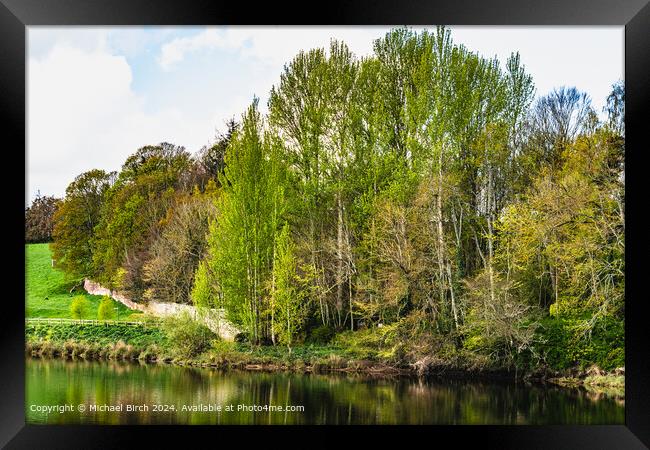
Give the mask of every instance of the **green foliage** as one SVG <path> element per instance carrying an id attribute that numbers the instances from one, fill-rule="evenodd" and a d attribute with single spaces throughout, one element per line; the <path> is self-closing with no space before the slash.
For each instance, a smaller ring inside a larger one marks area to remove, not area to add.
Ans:
<path id="1" fill-rule="evenodd" d="M 295 245 L 291 239 L 288 225 L 285 224 L 276 241 L 276 253 L 273 266 L 271 298 L 271 302 L 274 315 L 273 330 L 277 335 L 280 342 L 290 347 L 296 341 L 296 336 L 303 328 L 307 311 L 305 302 L 307 286 L 310 280 L 306 278 L 301 278 L 298 273 L 298 262 L 295 256 Z"/>
<path id="2" fill-rule="evenodd" d="M 56 210 L 53 217 L 54 226 L 52 234 L 53 238 L 52 251 L 57 267 L 61 268 L 71 278 L 77 279 L 95 274 L 92 264 L 93 260 L 93 244 L 95 228 L 99 222 L 105 193 L 110 186 L 114 177 L 114 173 L 107 173 L 102 170 L 91 170 L 80 175 L 67 187 L 65 199 Z"/>
<path id="3" fill-rule="evenodd" d="M 190 156 L 184 149 L 167 143 L 163 143 L 157 146 L 146 146 L 141 148 L 127 159 L 116 181 L 104 194 L 100 220 L 94 229 L 92 263 L 100 281 L 110 284 L 119 270 L 124 269 L 121 288 L 130 294 L 133 300 L 138 301 L 142 300 L 148 286 L 144 266 L 149 254 L 153 238 L 162 226 L 161 222 L 173 202 L 175 189 L 180 182 L 181 174 L 189 168 Z"/>
<path id="4" fill-rule="evenodd" d="M 77 319 L 83 319 L 88 316 L 89 308 L 89 303 L 85 296 L 79 295 L 73 298 L 70 305 L 70 311 L 72 318 Z"/>
<path id="5" fill-rule="evenodd" d="M 624 354 L 624 325 L 622 321 L 606 317 L 599 318 L 591 325 L 589 317 L 576 317 L 572 318 L 564 317 L 548 317 L 543 321 L 539 339 L 540 343 L 536 345 L 536 349 L 542 356 L 545 362 L 551 367 L 559 369 L 565 369 L 577 366 L 581 368 L 586 368 L 594 364 L 605 370 L 611 370 L 625 365 Z"/>
<path id="6" fill-rule="evenodd" d="M 207 269 L 214 275 L 223 294 L 224 305 L 230 319 L 244 328 L 254 342 L 260 342 L 265 336 L 262 312 L 268 309 L 265 288 L 270 277 L 273 258 L 273 244 L 278 213 L 283 209 L 282 198 L 282 184 L 276 146 L 280 144 L 262 133 L 263 124 L 255 101 L 243 117 L 241 129 L 233 136 L 227 151 L 225 175 L 222 181 L 223 193 L 218 202 L 219 218 L 211 224 L 208 240 L 209 252 Z M 205 278 L 206 271 L 200 275 Z"/>
<path id="7" fill-rule="evenodd" d="M 373 360 L 378 359 L 393 359 L 397 356 L 396 351 L 399 344 L 395 339 L 399 324 L 393 324 L 375 328 L 371 328 L 355 331 L 348 331 L 337 334 L 333 342 L 337 346 L 344 349 L 345 353 L 356 358 Z"/>
<path id="8" fill-rule="evenodd" d="M 195 273 L 195 277 L 191 297 L 194 305 L 205 307 L 222 307 L 218 287 L 215 283 L 214 277 L 211 273 L 207 261 L 203 260 L 199 264 Z"/>
<path id="9" fill-rule="evenodd" d="M 109 320 L 115 318 L 115 303 L 109 296 L 104 296 L 101 301 L 98 308 L 97 316 L 99 320 Z"/>
<path id="10" fill-rule="evenodd" d="M 335 330 L 332 328 L 324 325 L 320 325 L 311 329 L 307 338 L 306 342 L 310 343 L 319 344 L 328 344 L 332 340 L 335 335 Z"/>
<path id="11" fill-rule="evenodd" d="M 533 185 L 525 200 L 513 204 L 506 208 L 499 226 L 503 239 L 504 252 L 499 256 L 504 264 L 516 267 L 515 275 L 525 287 L 523 294 L 543 301 L 556 315 L 564 312 L 594 314 L 598 311 L 616 317 L 621 313 L 624 295 L 624 244 L 623 187 L 620 180 L 620 163 L 616 162 L 617 143 L 607 131 L 598 131 L 592 137 L 580 137 L 566 149 L 562 169 L 554 174 L 542 173 Z M 540 267 L 544 269 L 540 275 Z"/>
<path id="12" fill-rule="evenodd" d="M 218 337 L 207 327 L 190 316 L 189 313 L 183 313 L 168 318 L 164 320 L 163 329 L 171 345 L 174 352 L 179 356 L 185 358 L 190 358 L 195 357 L 202 353 L 210 347 L 211 342 Z"/>
<path id="13" fill-rule="evenodd" d="M 121 341 L 127 344 L 142 347 L 152 345 L 167 346 L 167 339 L 165 333 L 157 327 L 137 327 L 129 325 L 84 325 L 62 324 L 27 324 L 26 329 L 27 340 L 46 340 L 52 342 L 64 342 L 73 340 L 79 342 L 100 344 L 102 345 L 113 344 Z"/>

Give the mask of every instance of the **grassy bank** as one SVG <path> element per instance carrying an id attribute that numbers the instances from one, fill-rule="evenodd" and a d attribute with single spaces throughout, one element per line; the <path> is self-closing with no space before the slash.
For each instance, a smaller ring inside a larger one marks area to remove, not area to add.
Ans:
<path id="1" fill-rule="evenodd" d="M 81 294 L 89 301 L 85 319 L 96 319 L 98 315 L 98 307 L 102 297 L 88 294 L 79 286 L 71 294 L 70 290 L 77 284 L 78 280 L 66 280 L 64 273 L 52 267 L 51 252 L 47 243 L 25 245 L 26 303 L 26 318 L 72 318 L 70 307 L 73 297 Z M 118 302 L 113 301 L 113 308 L 116 320 L 137 320 L 142 317 L 142 313 L 130 309 Z"/>
<path id="2" fill-rule="evenodd" d="M 578 373 L 568 374 L 564 376 L 549 378 L 548 382 L 565 387 L 583 387 L 589 391 L 595 393 L 618 397 L 624 397 L 625 393 L 625 375 L 619 371 L 605 372 L 601 371 L 596 368 Z M 594 370 L 599 373 L 594 374 Z"/>
<path id="3" fill-rule="evenodd" d="M 227 342 L 213 339 L 207 349 L 196 355 L 191 356 L 183 355 L 162 329 L 126 326 L 83 325 L 55 324 L 26 325 L 26 354 L 36 357 L 52 357 L 77 358 L 91 360 L 141 360 L 152 362 L 251 370 L 279 370 L 313 372 L 334 371 L 405 374 L 412 371 L 407 367 L 400 367 L 384 361 L 357 358 L 339 347 L 331 345 L 302 345 L 294 347 L 289 351 L 286 347 L 256 346 L 240 342 Z"/>
<path id="4" fill-rule="evenodd" d="M 241 342 L 227 342 L 212 338 L 205 349 L 194 355 L 185 355 L 163 329 L 119 325 L 107 326 L 101 325 L 39 324 L 26 326 L 26 351 L 28 355 L 38 357 L 80 358 L 90 360 L 139 360 L 148 362 L 247 370 L 315 372 L 353 372 L 373 374 L 388 374 L 468 378 L 527 378 L 571 387 L 580 385 L 615 389 L 621 396 L 624 385 L 624 376 L 577 371 L 561 373 L 548 371 L 531 374 L 488 365 L 463 356 L 430 358 L 415 364 L 409 364 L 387 357 L 371 347 L 355 346 L 342 346 L 336 341 L 329 344 L 302 344 L 289 349 L 279 346 L 256 346 Z"/>

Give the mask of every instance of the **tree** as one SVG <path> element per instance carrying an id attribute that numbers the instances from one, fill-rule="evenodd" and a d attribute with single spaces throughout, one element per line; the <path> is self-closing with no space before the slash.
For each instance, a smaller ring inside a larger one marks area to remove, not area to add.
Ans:
<path id="1" fill-rule="evenodd" d="M 115 312 L 114 301 L 108 296 L 103 296 L 98 308 L 98 320 L 109 320 L 115 318 Z"/>
<path id="2" fill-rule="evenodd" d="M 622 159 L 622 143 L 613 137 L 610 131 L 600 130 L 590 137 L 583 136 L 567 147 L 563 156 L 564 164 L 555 176 L 542 172 L 527 195 L 520 201 L 510 205 L 503 214 L 500 225 L 503 243 L 502 266 L 509 268 L 509 276 L 527 285 L 528 301 L 538 303 L 540 307 L 552 310 L 555 314 L 584 315 L 592 319 L 601 315 L 621 316 L 623 310 L 624 286 L 624 200 L 622 193 L 624 188 L 619 176 Z M 595 323 L 589 319 L 589 328 Z"/>
<path id="3" fill-rule="evenodd" d="M 39 243 L 52 241 L 52 236 L 54 225 L 54 213 L 61 203 L 61 199 L 50 196 L 41 196 L 40 192 L 29 207 L 25 209 L 25 239 L 27 243 Z"/>
<path id="4" fill-rule="evenodd" d="M 191 293 L 193 288 L 195 273 L 199 263 L 205 256 L 207 244 L 206 235 L 208 231 L 208 221 L 216 215 L 215 199 L 217 195 L 215 181 L 210 181 L 205 193 L 201 193 L 197 187 L 191 195 L 183 193 L 178 194 L 161 225 L 161 230 L 149 250 L 150 256 L 143 268 L 143 281 L 148 285 L 146 296 L 163 302 L 191 303 Z"/>
<path id="5" fill-rule="evenodd" d="M 625 286 L 624 83 L 616 82 L 607 101 L 607 123 L 599 123 L 587 95 L 574 88 L 557 88 L 533 104 L 534 83 L 514 52 L 504 66 L 453 42 L 449 28 L 421 32 L 397 27 L 373 43 L 374 54 L 358 59 L 343 42 L 332 40 L 328 47 L 301 51 L 285 66 L 270 94 L 268 118 L 259 113 L 256 98 L 238 123 L 231 119 L 226 132 L 193 158 L 182 148 L 166 143 L 142 148 L 128 158 L 117 178 L 101 173 L 83 174 L 54 215 L 54 246 L 63 268 L 126 290 L 137 301 L 153 299 L 225 309 L 227 318 L 243 329 L 253 344 L 278 343 L 291 348 L 316 327 L 332 331 L 357 330 L 361 336 L 377 337 L 408 362 L 426 355 L 452 355 L 462 361 L 487 361 L 511 367 L 576 346 L 562 364 L 589 361 L 609 365 L 621 360 Z M 551 339 L 558 328 L 563 339 Z"/>
<path id="6" fill-rule="evenodd" d="M 380 140 L 385 148 L 407 161 L 409 157 L 407 149 L 407 121 L 404 111 L 407 97 L 415 91 L 414 81 L 412 76 L 421 54 L 417 50 L 417 34 L 408 28 L 397 28 L 390 31 L 382 38 L 376 40 L 373 45 L 374 55 L 378 62 L 378 76 L 381 81 L 378 86 L 379 92 L 376 106 L 381 112 L 382 120 L 378 123 Z"/>
<path id="7" fill-rule="evenodd" d="M 100 275 L 100 281 L 125 291 L 136 301 L 142 301 L 145 292 L 149 286 L 144 279 L 144 266 L 150 255 L 150 250 L 158 235 L 167 212 L 172 205 L 183 173 L 190 168 L 190 157 L 184 148 L 165 143 L 155 146 L 146 146 L 141 148 L 127 159 L 114 184 L 106 191 L 101 211 L 101 219 L 95 229 L 93 264 L 96 273 Z M 116 276 L 120 269 L 124 269 L 120 285 L 116 285 Z"/>
<path id="8" fill-rule="evenodd" d="M 203 149 L 199 155 L 199 159 L 206 172 L 215 180 L 219 180 L 219 177 L 222 176 L 225 166 L 225 158 L 226 150 L 234 135 L 238 129 L 240 125 L 232 118 L 226 122 L 226 130 L 225 134 L 220 132 L 217 136 L 216 142 L 212 145 Z"/>
<path id="9" fill-rule="evenodd" d="M 554 168 L 561 166 L 561 156 L 566 146 L 583 130 L 592 111 L 591 102 L 587 94 L 579 92 L 575 87 L 562 87 L 554 90 L 537 101 L 532 111 L 530 121 L 532 149 L 536 166 L 538 169 L 540 164 L 546 164 Z"/>
<path id="10" fill-rule="evenodd" d="M 301 278 L 298 272 L 299 266 L 295 253 L 295 245 L 291 239 L 289 227 L 286 223 L 277 237 L 276 250 L 273 266 L 273 285 L 271 293 L 275 319 L 273 325 L 280 342 L 286 345 L 290 352 L 298 332 L 303 328 L 306 316 L 308 310 L 305 303 L 306 295 L 306 285 L 309 280 L 308 278 Z"/>
<path id="11" fill-rule="evenodd" d="M 518 292 L 516 284 L 511 280 L 503 280 L 499 274 L 491 273 L 487 270 L 481 272 L 475 277 L 466 281 L 468 293 L 468 308 L 466 324 L 462 329 L 465 336 L 464 347 L 478 353 L 486 355 L 498 364 L 512 365 L 518 355 L 531 351 L 535 344 L 536 332 L 539 326 L 539 310 L 532 305 L 519 301 L 517 297 Z"/>
<path id="12" fill-rule="evenodd" d="M 200 261 L 196 270 L 191 295 L 192 303 L 197 306 L 204 308 L 216 308 L 220 309 L 224 307 L 223 295 L 215 275 L 210 268 L 211 257 L 209 252 L 204 259 Z M 208 252 L 211 250 L 208 246 Z"/>
<path id="13" fill-rule="evenodd" d="M 326 303 L 327 281 L 319 248 L 326 214 L 325 208 L 327 191 L 324 186 L 327 166 L 327 154 L 324 147 L 324 140 L 331 112 L 328 102 L 333 86 L 328 76 L 327 58 L 324 49 L 320 48 L 305 52 L 301 51 L 285 68 L 280 78 L 280 86 L 273 86 L 269 99 L 269 122 L 278 132 L 285 143 L 288 163 L 297 174 L 298 185 L 299 209 L 295 214 L 303 220 L 312 270 L 316 275 L 314 293 L 318 300 L 322 323 L 329 323 L 330 318 Z"/>
<path id="14" fill-rule="evenodd" d="M 99 273 L 93 267 L 95 228 L 99 222 L 105 194 L 112 184 L 114 179 L 115 173 L 107 173 L 102 170 L 93 170 L 80 175 L 66 188 L 66 197 L 53 216 L 54 225 L 52 235 L 54 241 L 51 245 L 54 259 L 58 267 L 62 269 L 72 278 L 81 278 Z"/>
<path id="15" fill-rule="evenodd" d="M 209 251 L 208 266 L 223 293 L 224 305 L 230 319 L 235 323 L 242 325 L 249 334 L 252 342 L 259 343 L 270 334 L 266 317 L 268 307 L 265 289 L 271 274 L 275 230 L 273 229 L 275 204 L 273 192 L 279 187 L 272 182 L 272 166 L 269 160 L 273 146 L 279 144 L 263 133 L 263 123 L 257 108 L 257 98 L 243 116 L 241 130 L 234 135 L 226 153 L 226 168 L 222 180 L 223 192 L 218 202 L 219 218 L 211 223 L 208 241 Z"/>
<path id="16" fill-rule="evenodd" d="M 612 91 L 607 98 L 607 103 L 604 109 L 608 116 L 608 121 L 609 125 L 614 131 L 623 136 L 625 135 L 625 87 L 623 81 L 618 81 L 612 85 Z"/>
<path id="17" fill-rule="evenodd" d="M 273 88 L 269 103 L 271 123 L 286 142 L 287 158 L 296 175 L 298 195 L 302 200 L 296 215 L 299 222 L 296 227 L 299 233 L 307 236 L 306 245 L 310 254 L 311 271 L 316 274 L 314 294 L 318 299 L 321 321 L 341 329 L 348 320 L 352 329 L 352 275 L 355 264 L 352 251 L 352 234 L 349 219 L 354 188 L 365 190 L 364 186 L 354 186 L 348 181 L 350 172 L 361 175 L 359 168 L 365 164 L 365 144 L 360 140 L 365 124 L 358 103 L 362 96 L 357 85 L 360 64 L 344 43 L 332 40 L 327 56 L 324 49 L 316 49 L 298 54 L 283 72 L 279 86 Z M 331 208 L 336 212 L 332 216 L 328 213 Z"/>
<path id="18" fill-rule="evenodd" d="M 70 305 L 70 310 L 71 316 L 75 319 L 83 319 L 88 313 L 89 307 L 89 303 L 87 299 L 84 295 L 78 295 L 73 298 Z"/>

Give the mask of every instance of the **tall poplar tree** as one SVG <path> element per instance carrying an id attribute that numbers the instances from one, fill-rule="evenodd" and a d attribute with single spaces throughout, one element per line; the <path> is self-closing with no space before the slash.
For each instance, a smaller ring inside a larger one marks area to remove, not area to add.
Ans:
<path id="1" fill-rule="evenodd" d="M 278 201 L 273 194 L 277 188 L 278 177 L 273 176 L 272 162 L 269 158 L 272 152 L 271 138 L 264 133 L 262 120 L 256 98 L 242 118 L 241 129 L 234 134 L 226 151 L 225 161 L 226 166 L 222 181 L 223 191 L 218 204 L 220 215 L 212 224 L 208 239 L 210 248 L 209 265 L 223 293 L 224 305 L 230 319 L 244 328 L 249 334 L 253 343 L 260 343 L 268 334 L 268 326 L 266 322 L 268 294 L 267 287 L 271 274 Z"/>

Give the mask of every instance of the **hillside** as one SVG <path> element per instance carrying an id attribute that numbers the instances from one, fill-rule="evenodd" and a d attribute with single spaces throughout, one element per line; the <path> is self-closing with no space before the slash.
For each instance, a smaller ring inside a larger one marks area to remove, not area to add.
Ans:
<path id="1" fill-rule="evenodd" d="M 71 318 L 70 306 L 73 296 L 83 294 L 88 299 L 90 306 L 86 318 L 91 319 L 97 318 L 97 309 L 102 297 L 87 294 L 82 290 L 77 289 L 73 294 L 68 293 L 74 283 L 66 282 L 64 273 L 52 267 L 49 244 L 44 243 L 40 244 L 26 244 L 25 249 L 25 268 L 26 318 L 42 317 L 47 318 Z M 116 309 L 116 319 L 123 320 L 132 320 L 141 314 L 126 307 L 118 302 L 114 302 Z"/>

